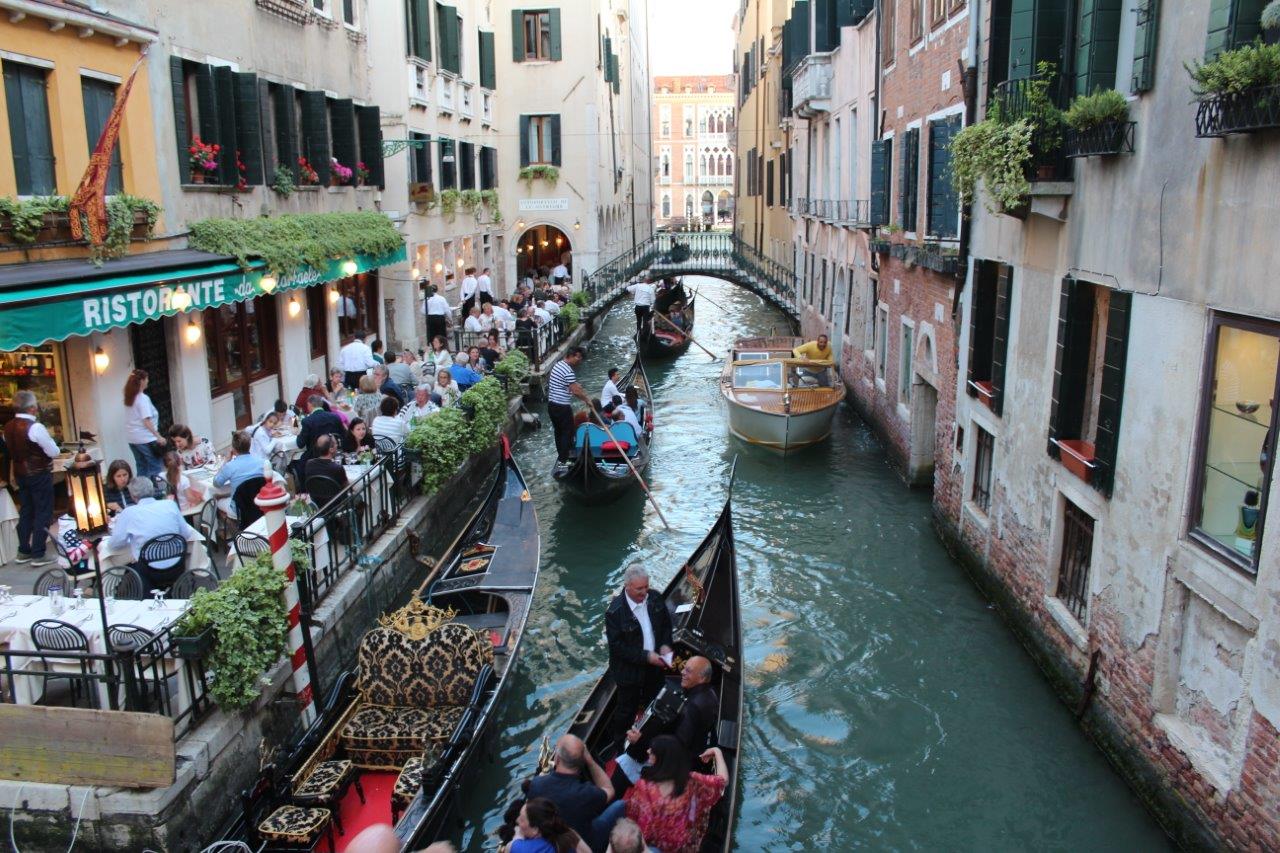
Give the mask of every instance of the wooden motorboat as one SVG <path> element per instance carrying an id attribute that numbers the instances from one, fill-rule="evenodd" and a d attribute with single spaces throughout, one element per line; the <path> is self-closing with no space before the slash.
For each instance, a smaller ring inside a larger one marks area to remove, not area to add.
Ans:
<path id="1" fill-rule="evenodd" d="M 702 853 L 726 853 L 732 848 L 732 833 L 738 793 L 737 779 L 744 705 L 742 670 L 742 632 L 730 496 L 706 537 L 662 592 L 673 623 L 673 652 L 678 662 L 700 654 L 714 663 L 713 685 L 721 702 L 714 734 L 715 744 L 722 749 L 729 772 L 729 781 L 724 794 L 711 813 L 708 830 L 701 847 Z M 616 686 L 607 672 L 596 684 L 568 732 L 582 738 L 594 755 L 604 758 L 612 757 L 616 745 L 609 742 Z M 667 680 L 678 685 L 678 675 Z"/>
<path id="2" fill-rule="evenodd" d="M 608 434 L 599 424 L 587 422 L 580 425 L 575 434 L 576 457 L 568 465 L 555 467 L 553 478 L 582 497 L 599 502 L 611 501 L 638 484 L 630 466 L 643 475 L 650 461 L 653 436 L 653 407 L 652 390 L 639 353 L 617 387 L 623 390 L 636 386 L 641 411 L 636 413 L 643 428 L 638 436 L 633 427 L 622 422 L 610 422 Z M 631 466 L 621 456 L 625 453 Z"/>
<path id="3" fill-rule="evenodd" d="M 637 336 L 637 343 L 640 354 L 646 358 L 670 358 L 681 354 L 689 348 L 692 339 L 688 335 L 692 334 L 695 317 L 695 305 L 696 297 L 691 297 L 688 302 L 681 310 L 666 314 L 679 328 L 655 314 L 641 328 Z"/>
<path id="4" fill-rule="evenodd" d="M 721 391 L 728 404 L 730 432 L 744 441 L 783 452 L 799 449 L 823 441 L 830 433 L 835 409 L 845 397 L 846 388 L 832 363 L 792 358 L 792 350 L 804 342 L 802 338 L 788 336 L 739 339 L 721 375 Z"/>
<path id="5" fill-rule="evenodd" d="M 391 822 L 405 852 L 453 834 L 465 781 L 482 753 L 490 751 L 496 713 L 510 685 L 539 571 L 540 539 L 535 507 L 504 436 L 502 464 L 482 506 L 405 607 L 379 618 L 379 625 L 361 638 L 356 667 L 342 675 L 320 708 L 320 716 L 276 772 L 268 766 L 255 789 L 245 794 L 245 813 L 232 837 L 248 841 L 252 849 L 281 842 L 261 830 L 271 814 L 326 810 L 342 834 L 334 833 L 338 852 L 365 825 Z"/>

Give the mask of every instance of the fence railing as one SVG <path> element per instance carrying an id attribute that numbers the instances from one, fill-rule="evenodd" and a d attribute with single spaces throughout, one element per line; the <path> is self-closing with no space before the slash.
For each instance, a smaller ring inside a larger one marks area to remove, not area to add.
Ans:
<path id="1" fill-rule="evenodd" d="M 789 210 L 796 215 L 809 216 L 833 223 L 846 224 L 862 227 L 870 227 L 869 200 L 819 199 L 797 197 L 792 199 Z"/>
<path id="2" fill-rule="evenodd" d="M 549 323 L 533 328 L 517 328 L 513 330 L 499 330 L 499 340 L 505 348 L 518 348 L 527 356 L 534 367 L 539 367 L 545 356 L 554 351 L 573 330 L 562 315 L 555 315 Z M 451 352 L 464 352 L 472 346 L 485 347 L 489 331 L 469 332 L 462 328 L 456 327 L 450 331 Z"/>
<path id="3" fill-rule="evenodd" d="M 1054 73 L 1049 75 L 1037 74 L 1024 78 L 1003 81 L 992 88 L 990 112 L 1009 122 L 1025 119 L 1033 126 L 1031 142 L 1032 158 L 1028 168 L 1028 178 L 1033 181 L 1057 181 L 1072 180 L 1072 167 L 1064 145 L 1064 131 L 1059 112 L 1067 108 L 1069 99 L 1068 82 L 1061 74 Z M 1044 86 L 1044 99 L 1033 93 Z"/>

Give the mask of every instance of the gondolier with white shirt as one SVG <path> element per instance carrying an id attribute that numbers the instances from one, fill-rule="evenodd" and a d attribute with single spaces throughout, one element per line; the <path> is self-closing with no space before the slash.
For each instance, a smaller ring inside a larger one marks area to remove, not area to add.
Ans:
<path id="1" fill-rule="evenodd" d="M 634 296 L 634 308 L 638 331 L 644 329 L 651 319 L 653 307 L 656 296 L 656 289 L 651 282 L 641 280 L 625 288 Z"/>
<path id="2" fill-rule="evenodd" d="M 450 314 L 450 307 L 447 300 L 433 285 L 424 307 L 428 340 L 440 336 L 447 339 L 447 332 L 448 318 Z"/>
<path id="3" fill-rule="evenodd" d="M 548 411 L 553 427 L 559 465 L 570 461 L 573 448 L 574 424 L 572 398 L 577 397 L 590 408 L 591 400 L 577 380 L 576 369 L 585 356 L 585 349 L 575 345 L 551 370 L 548 387 Z"/>

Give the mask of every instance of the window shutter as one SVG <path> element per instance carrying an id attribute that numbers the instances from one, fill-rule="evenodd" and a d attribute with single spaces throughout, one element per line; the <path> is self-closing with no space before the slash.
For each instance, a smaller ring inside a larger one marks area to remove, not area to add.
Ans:
<path id="1" fill-rule="evenodd" d="M 550 116 L 548 121 L 551 137 L 551 161 L 553 165 L 561 166 L 561 120 L 559 114 Z"/>
<path id="2" fill-rule="evenodd" d="M 930 123 L 927 225 L 928 233 L 940 238 L 955 238 L 958 213 L 958 201 L 952 181 L 950 143 L 960 128 L 960 116 L 956 116 L 943 120 Z"/>
<path id="3" fill-rule="evenodd" d="M 892 140 L 877 140 L 871 144 L 871 183 L 870 206 L 870 224 L 874 226 L 889 224 L 889 191 L 892 149 Z"/>
<path id="4" fill-rule="evenodd" d="M 409 18 L 407 22 L 409 27 L 410 53 L 420 59 L 429 61 L 432 57 L 431 44 L 431 37 L 430 0 L 408 0 Z"/>
<path id="5" fill-rule="evenodd" d="M 620 83 L 619 56 L 615 53 L 610 55 L 612 70 L 612 86 L 614 94 L 620 94 Z"/>
<path id="6" fill-rule="evenodd" d="M 511 13 L 512 19 L 512 37 L 513 61 L 518 63 L 525 61 L 526 56 L 525 51 L 525 46 L 523 13 L 523 9 L 513 9 Z"/>
<path id="7" fill-rule="evenodd" d="M 1080 0 L 1080 12 L 1076 51 L 1076 95 L 1087 95 L 1099 89 L 1111 89 L 1117 85 L 1116 63 L 1120 24 L 1123 10 L 1123 0 Z"/>
<path id="8" fill-rule="evenodd" d="M 439 65 L 441 69 L 454 73 L 460 73 L 459 50 L 459 26 L 456 8 L 439 4 L 436 8 L 437 16 L 437 29 L 439 41 Z"/>
<path id="9" fill-rule="evenodd" d="M 262 132 L 258 80 L 255 73 L 234 73 L 235 116 L 237 143 L 241 161 L 245 164 L 245 179 L 250 186 L 263 185 L 264 179 Z"/>
<path id="10" fill-rule="evenodd" d="M 1054 62 L 1061 70 L 1064 63 L 1065 16 L 1060 6 L 1052 8 L 1042 0 L 1011 0 L 1009 50 L 1009 64 L 1008 79 L 1025 79 L 1035 73 L 1036 64 L 1040 61 Z"/>
<path id="11" fill-rule="evenodd" d="M 839 44 L 839 25 L 837 21 L 837 0 L 814 0 L 814 23 L 815 51 L 820 52 L 827 52 L 836 48 Z"/>
<path id="12" fill-rule="evenodd" d="M 1008 339 L 1010 316 L 1011 290 L 1011 268 L 1001 263 L 997 270 L 994 325 L 992 341 L 992 360 L 991 381 L 993 388 L 992 411 L 998 416 L 1002 416 L 1008 353 Z"/>
<path id="13" fill-rule="evenodd" d="M 1109 498 L 1113 489 L 1124 391 L 1132 294 L 1113 290 L 1110 295 L 1095 442 L 1095 462 L 1098 466 L 1093 473 L 1091 484 Z"/>
<path id="14" fill-rule="evenodd" d="M 614 73 L 613 62 L 612 41 L 609 36 L 605 36 L 603 40 L 603 68 L 604 80 L 607 82 L 612 82 Z"/>
<path id="15" fill-rule="evenodd" d="M 323 186 L 329 184 L 331 151 L 328 124 L 326 97 L 324 91 L 305 91 L 300 93 L 301 103 L 301 145 L 302 153 L 316 172 L 319 180 L 319 184 Z"/>
<path id="16" fill-rule="evenodd" d="M 475 169 L 475 147 L 472 143 L 460 142 L 458 146 L 458 157 L 460 165 L 459 171 L 460 177 L 460 189 L 467 190 L 476 190 Z"/>
<path id="17" fill-rule="evenodd" d="M 1132 71 L 1131 89 L 1135 93 L 1148 91 L 1153 87 L 1158 37 L 1159 15 L 1159 0 L 1140 0 L 1137 11 L 1137 23 Z"/>
<path id="18" fill-rule="evenodd" d="M 297 121 L 295 90 L 291 87 L 282 86 L 277 89 L 277 99 L 275 103 L 275 118 L 277 151 L 280 164 L 289 169 L 296 183 L 299 173 L 297 160 L 300 155 Z"/>
<path id="19" fill-rule="evenodd" d="M 183 60 L 177 56 L 170 56 L 171 87 L 180 179 L 183 184 L 191 182 L 190 165 L 190 130 L 188 126 L 188 113 L 184 81 Z"/>
<path id="20" fill-rule="evenodd" d="M 874 0 L 836 0 L 836 27 L 853 26 L 861 22 L 874 7 Z"/>
<path id="21" fill-rule="evenodd" d="M 235 73 L 228 66 L 218 66 L 213 68 L 213 80 L 216 103 L 217 133 L 215 138 L 221 147 L 219 158 L 219 182 L 224 185 L 233 186 L 238 182 L 239 174 L 236 163 L 236 153 L 239 143 L 239 136 L 237 130 L 236 89 Z"/>
<path id="22" fill-rule="evenodd" d="M 114 105 L 116 86 L 107 82 L 82 77 L 82 98 L 86 122 L 87 150 L 91 155 L 107 122 Z M 108 176 L 105 187 L 106 194 L 111 195 L 122 192 L 122 164 L 119 144 L 113 147 Z"/>
<path id="23" fill-rule="evenodd" d="M 1059 449 L 1053 439 L 1077 437 L 1066 433 L 1076 431 L 1069 428 L 1070 424 L 1078 424 L 1080 419 L 1079 405 L 1067 396 L 1083 377 L 1076 376 L 1073 362 L 1078 361 L 1074 352 L 1074 344 L 1080 301 L 1077 297 L 1077 281 L 1071 277 L 1065 277 L 1061 283 L 1053 388 L 1051 400 L 1048 454 L 1055 459 L 1060 457 Z"/>
<path id="24" fill-rule="evenodd" d="M 984 279 L 987 261 L 980 259 L 975 259 L 973 263 L 973 270 L 970 279 L 971 292 L 970 297 L 968 332 L 968 355 L 965 388 L 966 394 L 971 397 L 976 396 L 976 391 L 970 383 L 975 382 L 975 361 L 978 351 L 980 327 L 979 322 L 982 307 L 980 303 L 983 290 L 980 284 Z"/>
<path id="25" fill-rule="evenodd" d="M 494 42 L 494 36 L 493 32 L 480 31 L 478 35 L 480 75 L 480 86 L 492 90 L 496 89 L 496 80 Z"/>
<path id="26" fill-rule="evenodd" d="M 520 154 L 520 165 L 523 167 L 530 165 L 530 116 L 522 114 L 519 118 L 519 138 L 518 142 Z"/>
<path id="27" fill-rule="evenodd" d="M 457 163 L 456 146 L 453 140 L 441 138 L 438 145 L 441 160 L 440 171 L 440 190 L 457 189 Z M 452 157 L 454 162 L 447 162 L 446 157 Z"/>
<path id="28" fill-rule="evenodd" d="M 1206 41 L 1205 60 L 1212 60 L 1220 53 L 1251 42 L 1260 35 L 1260 14 L 1267 0 L 1212 0 Z"/>
<path id="29" fill-rule="evenodd" d="M 766 206 L 774 206 L 774 163 L 771 159 L 767 165 L 766 171 L 765 190 Z"/>
<path id="30" fill-rule="evenodd" d="M 369 172 L 368 184 L 385 189 L 385 173 L 382 149 L 382 133 L 380 125 L 380 108 L 376 106 L 360 106 L 355 108 L 359 146 L 359 160 L 363 162 Z"/>
<path id="31" fill-rule="evenodd" d="M 332 156 L 344 166 L 354 169 L 358 156 L 355 115 L 353 103 L 348 99 L 336 99 L 329 102 L 330 126 L 332 143 Z"/>
<path id="32" fill-rule="evenodd" d="M 217 141 L 218 132 L 216 99 L 213 76 L 213 69 L 207 65 L 196 65 L 195 76 L 199 126 L 198 135 L 206 142 L 212 142 Z"/>
<path id="33" fill-rule="evenodd" d="M 562 59 L 561 18 L 561 13 L 559 8 L 553 8 L 548 10 L 550 22 L 550 44 L 551 60 L 557 61 Z"/>
<path id="34" fill-rule="evenodd" d="M 914 128 L 904 132 L 902 150 L 902 173 L 900 179 L 900 191 L 899 214 L 904 231 L 916 231 L 918 227 L 918 176 L 919 154 L 919 130 Z"/>
<path id="35" fill-rule="evenodd" d="M 270 94 L 270 84 L 264 80 L 257 80 L 259 124 L 259 144 L 262 155 L 262 166 L 263 182 L 268 184 L 272 182 L 278 164 L 276 158 L 274 119 Z"/>

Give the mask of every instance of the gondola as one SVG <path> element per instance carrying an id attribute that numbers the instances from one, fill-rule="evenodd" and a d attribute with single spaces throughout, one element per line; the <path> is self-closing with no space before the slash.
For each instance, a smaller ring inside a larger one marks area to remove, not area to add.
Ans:
<path id="1" fill-rule="evenodd" d="M 403 851 L 415 850 L 452 834 L 457 824 L 459 802 L 470 771 L 492 746 L 497 710 L 510 686 L 539 572 L 540 536 L 535 508 L 524 479 L 503 436 L 502 463 L 483 504 L 406 606 L 386 615 L 361 639 L 356 668 L 343 673 L 297 748 L 274 768 L 266 768 L 254 788 L 244 794 L 244 813 L 232 838 L 249 841 L 252 850 L 279 843 L 267 821 L 284 810 L 327 810 L 332 819 L 327 829 L 339 852 L 360 829 L 373 823 L 393 823 Z M 306 783 L 329 768 L 328 789 Z"/>
<path id="2" fill-rule="evenodd" d="M 637 334 L 638 350 L 643 357 L 652 359 L 671 358 L 680 355 L 688 349 L 692 340 L 686 333 L 692 333 L 695 316 L 695 298 L 691 298 L 681 311 L 666 315 L 682 325 L 682 329 L 675 329 L 663 319 L 654 315 L 643 325 Z"/>
<path id="3" fill-rule="evenodd" d="M 726 853 L 732 848 L 732 832 L 738 792 L 737 779 L 744 706 L 742 671 L 742 633 L 730 496 L 707 536 L 662 592 L 673 623 L 673 650 L 677 661 L 696 655 L 705 656 L 715 664 L 712 682 L 720 699 L 720 712 L 715 731 L 716 743 L 723 752 L 730 775 L 724 795 L 711 812 L 708 830 L 701 847 L 702 853 Z M 596 684 L 568 732 L 581 737 L 594 754 L 603 760 L 613 757 L 616 745 L 609 742 L 609 728 L 616 688 L 607 672 Z"/>
<path id="4" fill-rule="evenodd" d="M 553 477 L 571 491 L 594 502 L 610 502 L 638 483 L 631 467 L 643 476 L 651 457 L 654 418 L 652 392 L 639 354 L 617 387 L 624 390 L 635 385 L 641 409 L 637 414 L 643 429 L 637 436 L 632 426 L 619 422 L 609 422 L 609 434 L 597 423 L 585 422 L 578 427 L 575 436 L 576 457 L 568 464 L 554 468 Z M 631 466 L 621 457 L 625 452 Z"/>

